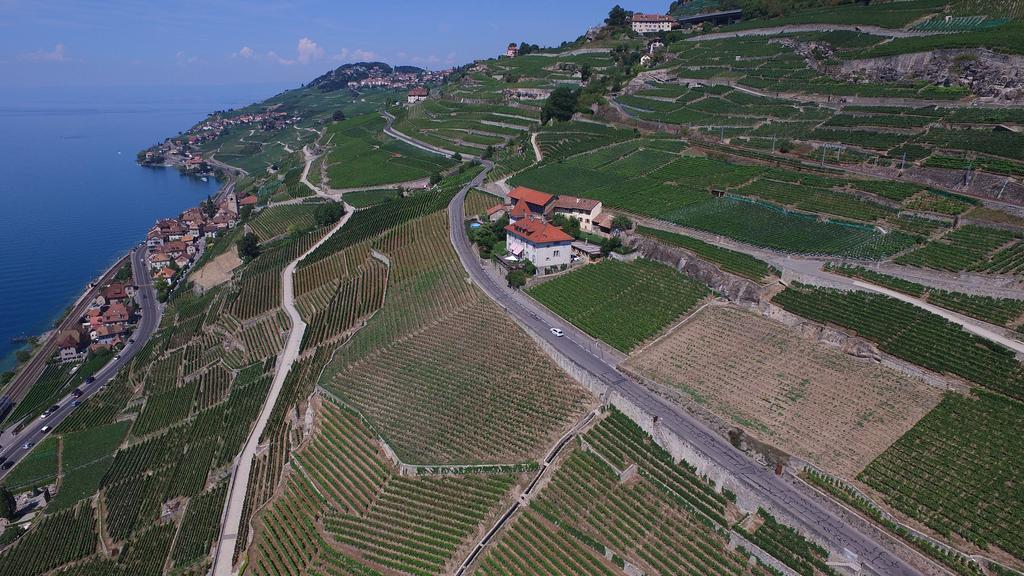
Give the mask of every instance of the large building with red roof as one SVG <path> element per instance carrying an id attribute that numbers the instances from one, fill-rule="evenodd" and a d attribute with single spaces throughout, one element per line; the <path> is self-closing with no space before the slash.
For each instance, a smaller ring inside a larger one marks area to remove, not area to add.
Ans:
<path id="1" fill-rule="evenodd" d="M 555 198 L 553 195 L 526 187 L 518 186 L 508 193 L 511 205 L 515 207 L 522 203 L 533 215 L 543 215 L 547 213 Z"/>
<path id="2" fill-rule="evenodd" d="M 569 264 L 571 260 L 571 245 L 573 238 L 562 230 L 538 217 L 531 216 L 514 221 L 505 227 L 507 248 L 508 252 L 520 260 L 524 259 L 529 260 L 540 270 Z"/>

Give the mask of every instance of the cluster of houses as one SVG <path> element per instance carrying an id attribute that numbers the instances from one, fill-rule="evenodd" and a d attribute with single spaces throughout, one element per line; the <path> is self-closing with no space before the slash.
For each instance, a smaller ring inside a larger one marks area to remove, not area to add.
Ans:
<path id="1" fill-rule="evenodd" d="M 389 73 L 372 69 L 368 71 L 369 77 L 350 81 L 346 84 L 350 89 L 371 88 L 381 88 L 401 90 L 427 83 L 441 83 L 452 73 L 451 69 L 435 71 L 416 69 L 418 71 L 402 71 L 396 69 Z"/>
<path id="2" fill-rule="evenodd" d="M 85 360 L 89 351 L 96 351 L 113 347 L 122 344 L 128 339 L 132 326 L 137 320 L 134 298 L 137 292 L 137 287 L 131 284 L 115 280 L 101 289 L 82 316 L 78 327 L 62 331 L 57 336 L 57 356 L 60 362 L 80 362 Z"/>
<path id="3" fill-rule="evenodd" d="M 553 195 L 519 185 L 508 193 L 508 201 L 494 206 L 487 210 L 488 219 L 494 223 L 507 215 L 510 223 L 505 227 L 507 255 L 502 258 L 507 262 L 529 260 L 542 272 L 552 269 L 560 269 L 580 259 L 592 259 L 600 256 L 600 246 L 586 241 L 577 240 L 550 222 L 556 215 L 576 219 L 583 233 L 606 237 L 614 235 L 613 214 L 604 211 L 601 201 L 565 195 Z"/>
<path id="4" fill-rule="evenodd" d="M 195 147 L 219 137 L 231 126 L 256 126 L 265 131 L 278 130 L 302 120 L 297 116 L 290 116 L 287 112 L 271 110 L 262 112 L 242 114 L 235 116 L 225 116 L 221 114 L 213 114 L 202 122 L 194 126 L 181 136 L 169 138 L 159 145 L 144 152 L 139 161 L 144 164 L 168 164 L 180 166 L 187 172 L 208 172 L 209 167 L 201 154 L 196 153 Z"/>
<path id="5" fill-rule="evenodd" d="M 216 210 L 212 216 L 201 207 L 194 207 L 182 212 L 176 220 L 171 218 L 158 220 L 148 233 L 146 238 L 147 258 L 155 279 L 172 284 L 180 271 L 187 269 L 201 256 L 204 238 L 216 236 L 234 227 L 238 220 L 240 211 L 245 206 L 255 204 L 258 198 L 254 195 L 248 195 L 239 200 L 234 193 L 230 193 L 216 206 Z"/>

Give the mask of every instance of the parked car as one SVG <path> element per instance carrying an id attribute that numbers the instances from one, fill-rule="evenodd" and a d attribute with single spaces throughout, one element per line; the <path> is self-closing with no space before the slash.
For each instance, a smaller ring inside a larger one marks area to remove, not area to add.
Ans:
<path id="1" fill-rule="evenodd" d="M 560 328 L 553 327 L 549 330 L 553 335 L 557 337 L 561 337 L 564 336 L 564 331 Z"/>

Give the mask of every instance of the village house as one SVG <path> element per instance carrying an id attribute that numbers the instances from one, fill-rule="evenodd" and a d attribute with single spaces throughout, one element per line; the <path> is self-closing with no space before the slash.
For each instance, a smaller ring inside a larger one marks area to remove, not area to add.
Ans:
<path id="1" fill-rule="evenodd" d="M 125 324 L 115 323 L 115 324 L 100 326 L 90 334 L 93 343 L 90 347 L 93 351 L 104 348 L 108 348 L 123 343 L 127 330 Z"/>
<path id="2" fill-rule="evenodd" d="M 190 258 L 186 255 L 182 255 L 174 259 L 175 264 L 180 268 L 185 268 L 189 266 L 191 262 Z"/>
<path id="3" fill-rule="evenodd" d="M 171 258 L 165 253 L 161 252 L 157 252 L 152 254 L 149 258 L 150 262 L 150 267 L 153 269 L 160 269 L 167 266 L 171 262 Z"/>
<path id="4" fill-rule="evenodd" d="M 509 43 L 505 52 L 505 56 L 510 58 L 514 58 L 518 56 L 519 50 L 518 46 L 514 43 Z"/>
<path id="5" fill-rule="evenodd" d="M 121 303 L 114 303 L 107 307 L 107 308 L 102 314 L 102 322 L 104 326 L 108 326 L 121 323 L 126 323 L 129 321 L 131 314 L 131 308 Z"/>
<path id="6" fill-rule="evenodd" d="M 172 268 L 164 267 L 155 274 L 155 278 L 163 280 L 168 284 L 171 284 L 176 273 Z"/>
<path id="7" fill-rule="evenodd" d="M 242 198 L 239 202 L 239 206 L 243 207 L 246 206 L 255 206 L 258 202 L 258 196 L 250 194 Z"/>
<path id="8" fill-rule="evenodd" d="M 571 243 L 572 254 L 587 261 L 594 261 L 599 259 L 602 257 L 601 246 L 596 244 L 585 241 L 578 240 Z"/>
<path id="9" fill-rule="evenodd" d="M 566 217 L 571 217 L 577 219 L 580 223 L 580 227 L 581 231 L 589 233 L 593 232 L 593 222 L 602 212 L 603 206 L 601 202 L 596 200 L 580 198 L 571 196 L 559 195 L 552 204 L 552 215 L 560 214 Z"/>
<path id="10" fill-rule="evenodd" d="M 518 186 L 508 193 L 510 204 L 513 208 L 509 213 L 510 218 L 522 218 L 528 215 L 543 216 L 547 214 L 554 199 L 552 195 L 522 186 Z M 522 212 L 524 207 L 527 213 Z"/>
<path id="11" fill-rule="evenodd" d="M 613 232 L 613 222 L 614 218 L 611 213 L 602 213 L 592 221 L 594 226 L 593 232 L 605 236 L 611 236 Z"/>
<path id="12" fill-rule="evenodd" d="M 412 89 L 408 92 L 407 100 L 408 104 L 414 104 L 423 101 L 427 99 L 429 95 L 429 89 L 425 87 L 419 86 Z"/>
<path id="13" fill-rule="evenodd" d="M 110 283 L 100 291 L 95 300 L 97 305 L 102 306 L 117 303 L 124 303 L 134 297 L 136 290 L 135 286 L 116 281 Z"/>
<path id="14" fill-rule="evenodd" d="M 60 332 L 55 343 L 58 349 L 58 358 L 60 362 L 77 362 L 84 361 L 87 355 L 87 349 L 85 340 L 82 333 L 76 329 L 71 329 Z"/>
<path id="15" fill-rule="evenodd" d="M 508 252 L 518 259 L 531 261 L 542 272 L 553 267 L 560 267 L 571 263 L 571 245 L 573 238 L 559 228 L 554 226 L 540 218 L 528 217 L 505 226 L 507 248 Z"/>
<path id="16" fill-rule="evenodd" d="M 495 222 L 499 221 L 502 217 L 506 215 L 507 213 L 506 207 L 502 204 L 498 204 L 487 209 L 486 213 L 489 221 L 491 222 Z"/>
<path id="17" fill-rule="evenodd" d="M 82 324 L 81 324 L 84 329 L 90 332 L 103 325 L 102 310 L 98 307 L 92 307 L 87 310 L 83 318 Z"/>
<path id="18" fill-rule="evenodd" d="M 631 21 L 631 27 L 633 31 L 640 33 L 665 32 L 670 31 L 675 27 L 677 23 L 674 17 L 669 15 L 657 14 L 645 14 L 637 13 L 632 16 Z"/>

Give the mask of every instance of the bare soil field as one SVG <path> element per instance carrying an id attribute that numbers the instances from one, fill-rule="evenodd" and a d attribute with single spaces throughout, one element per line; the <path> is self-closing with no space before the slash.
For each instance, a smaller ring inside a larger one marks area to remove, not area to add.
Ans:
<path id="1" fill-rule="evenodd" d="M 237 253 L 237 248 L 232 246 L 229 250 L 213 259 L 194 272 L 191 276 L 191 280 L 204 291 L 224 283 L 229 280 L 234 269 L 240 265 L 241 261 Z"/>
<path id="2" fill-rule="evenodd" d="M 864 359 L 858 359 L 801 336 L 798 331 L 749 311 L 731 306 L 711 306 L 641 353 L 625 362 L 628 367 L 657 382 L 679 389 L 723 419 L 735 423 L 756 438 L 844 477 L 852 478 L 922 418 L 941 400 L 941 391 L 923 382 Z"/>

